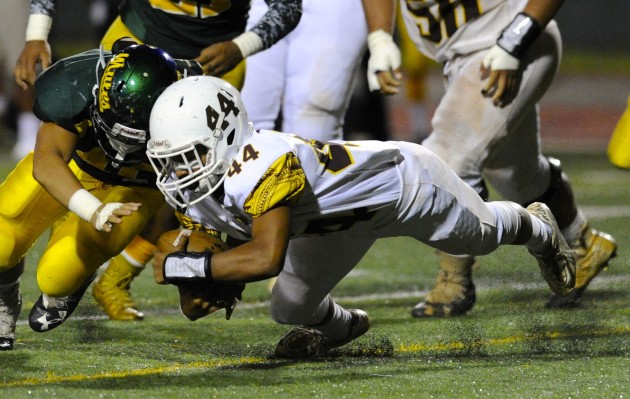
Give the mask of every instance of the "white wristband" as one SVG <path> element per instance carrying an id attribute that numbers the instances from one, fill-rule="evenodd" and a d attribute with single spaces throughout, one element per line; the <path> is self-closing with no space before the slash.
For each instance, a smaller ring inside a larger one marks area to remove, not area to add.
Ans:
<path id="1" fill-rule="evenodd" d="M 52 17 L 47 15 L 41 14 L 30 14 L 28 20 L 26 31 L 26 41 L 30 41 L 39 40 L 47 41 L 49 33 L 51 29 L 52 21 Z"/>
<path id="2" fill-rule="evenodd" d="M 167 282 L 173 282 L 179 280 L 207 279 L 207 264 L 209 260 L 207 255 L 203 253 L 186 254 L 182 253 L 176 253 L 167 256 L 165 260 L 163 273 L 164 277 Z"/>
<path id="3" fill-rule="evenodd" d="M 71 197 L 68 205 L 68 209 L 78 215 L 82 219 L 90 223 L 92 217 L 96 211 L 102 204 L 100 200 L 83 188 L 75 192 Z"/>
<path id="4" fill-rule="evenodd" d="M 247 31 L 232 40 L 238 47 L 242 54 L 243 58 L 245 58 L 262 50 L 263 46 L 262 40 L 259 35 L 251 31 Z"/>

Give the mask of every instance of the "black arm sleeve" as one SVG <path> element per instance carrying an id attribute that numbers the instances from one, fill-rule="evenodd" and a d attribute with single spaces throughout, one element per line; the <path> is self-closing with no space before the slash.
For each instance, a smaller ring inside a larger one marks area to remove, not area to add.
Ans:
<path id="1" fill-rule="evenodd" d="M 43 14 L 52 17 L 55 11 L 55 6 L 56 0 L 30 0 L 30 14 Z"/>
<path id="2" fill-rule="evenodd" d="M 263 44 L 263 49 L 267 49 L 277 42 L 293 30 L 297 26 L 302 14 L 302 0 L 264 0 L 268 3 L 269 9 L 250 31 L 259 35 Z"/>

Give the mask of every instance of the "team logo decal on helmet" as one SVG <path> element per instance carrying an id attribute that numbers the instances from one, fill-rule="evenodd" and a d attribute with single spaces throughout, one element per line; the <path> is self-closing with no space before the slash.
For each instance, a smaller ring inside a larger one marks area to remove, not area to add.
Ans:
<path id="1" fill-rule="evenodd" d="M 115 167 L 126 166 L 146 160 L 145 150 L 149 134 L 149 123 L 150 113 L 154 103 L 162 92 L 179 77 L 175 61 L 162 50 L 144 45 L 132 45 L 115 54 L 106 65 L 100 79 L 94 105 L 91 113 L 97 142 Z"/>

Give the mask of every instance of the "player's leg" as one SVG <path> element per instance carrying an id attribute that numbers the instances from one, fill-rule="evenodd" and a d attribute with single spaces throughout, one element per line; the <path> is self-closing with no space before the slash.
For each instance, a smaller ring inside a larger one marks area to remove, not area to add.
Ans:
<path id="1" fill-rule="evenodd" d="M 569 296 L 552 296 L 545 306 L 549 307 L 570 307 L 575 306 L 589 284 L 601 271 L 607 267 L 610 260 L 616 255 L 617 245 L 616 241 L 611 235 L 593 228 L 575 201 L 571 185 L 567 177 L 562 171 L 560 162 L 556 159 L 546 158 L 549 163 L 550 181 L 548 188 L 541 196 L 532 201 L 537 202 L 542 202 L 548 205 L 557 220 L 564 237 L 573 251 L 576 261 L 576 281 L 575 288 Z M 531 199 L 526 204 L 532 203 Z"/>
<path id="2" fill-rule="evenodd" d="M 474 190 L 464 182 L 437 156 L 424 148 L 408 143 L 399 143 L 405 161 L 400 164 L 403 191 L 398 206 L 404 217 L 399 216 L 400 223 L 395 223 L 387 229 L 387 234 L 410 236 L 446 253 L 457 255 L 485 255 L 495 250 L 501 245 L 524 245 L 537 259 L 543 276 L 553 291 L 565 295 L 569 293 L 575 282 L 575 266 L 573 257 L 548 207 L 541 203 L 536 203 L 526 209 L 516 203 L 503 201 L 484 202 Z M 418 176 L 419 169 L 423 173 Z"/>
<path id="3" fill-rule="evenodd" d="M 512 103 L 504 107 L 495 107 L 489 99 L 482 99 L 479 93 L 485 83 L 478 78 L 478 70 L 484 54 L 480 53 L 464 58 L 459 58 L 448 63 L 445 69 L 449 83 L 447 91 L 434 116 L 434 132 L 422 143 L 443 158 L 456 173 L 476 190 L 483 198 L 487 198 L 487 192 L 481 170 L 486 174 L 487 165 L 497 153 L 507 146 L 506 142 L 515 140 L 514 135 L 523 135 L 530 148 L 537 150 L 538 135 L 536 115 L 536 105 L 553 80 L 559 60 L 560 40 L 556 25 L 552 22 L 534 44 L 523 61 L 524 68 L 520 78 L 521 84 L 520 91 Z M 473 258 L 465 260 L 442 256 L 440 265 L 449 280 L 439 278 L 428 298 L 440 298 L 441 302 L 435 301 L 420 303 L 414 315 L 418 317 L 437 315 L 453 315 L 466 313 L 473 305 L 474 286 L 472 282 Z M 536 158 L 523 156 L 521 147 L 512 146 L 517 152 L 508 154 L 504 149 L 508 162 L 517 162 L 525 159 L 529 162 L 536 162 Z M 520 189 L 532 193 L 537 193 L 540 182 L 529 181 L 530 184 L 520 184 Z M 506 198 L 514 200 L 498 188 L 498 192 Z M 504 180 L 511 180 L 512 176 L 503 176 Z M 529 171 L 523 178 L 531 176 Z M 533 119 L 534 125 L 528 126 Z"/>
<path id="4" fill-rule="evenodd" d="M 616 253 L 617 245 L 615 240 L 611 235 L 593 228 L 584 214 L 578 207 L 568 178 L 562 170 L 560 161 L 540 155 L 534 159 L 538 159 L 538 168 L 534 165 L 525 165 L 512 161 L 502 169 L 494 169 L 489 181 L 506 173 L 515 177 L 508 179 L 496 179 L 492 184 L 506 193 L 506 198 L 519 202 L 525 205 L 535 202 L 542 202 L 548 205 L 555 217 L 565 239 L 574 252 L 577 266 L 575 290 L 568 296 L 564 297 L 553 295 L 547 304 L 548 307 L 570 307 L 575 305 L 591 281 L 605 268 Z M 527 179 L 528 175 L 535 181 L 548 183 L 538 186 L 542 192 L 536 196 L 528 195 L 522 195 L 516 187 L 525 187 L 526 183 L 523 178 Z M 520 151 L 524 150 L 524 145 L 517 145 Z"/>
<path id="5" fill-rule="evenodd" d="M 286 66 L 286 53 L 288 44 L 294 32 L 292 32 L 271 47 L 263 51 L 252 55 L 247 58 L 247 67 L 245 73 L 245 80 L 241 94 L 242 99 L 247 108 L 249 118 L 257 129 L 275 129 L 284 95 Z M 256 24 L 269 7 L 264 0 L 253 0 L 249 14 L 248 29 Z"/>
<path id="6" fill-rule="evenodd" d="M 142 232 L 131 241 L 121 253 L 111 259 L 103 272 L 93 285 L 93 297 L 99 305 L 112 320 L 141 320 L 145 316 L 138 309 L 131 297 L 130 290 L 131 283 L 142 271 L 153 255 L 158 237 L 163 231 L 176 228 L 179 224 L 170 207 L 165 204 L 147 224 Z"/>
<path id="7" fill-rule="evenodd" d="M 434 130 L 422 144 L 440 156 L 461 178 L 473 187 L 482 198 L 487 199 L 488 191 L 481 175 L 482 162 L 485 155 L 484 149 L 492 140 L 494 135 L 501 130 L 505 115 L 503 109 L 494 109 L 490 103 L 486 104 L 482 101 L 480 93 L 483 83 L 478 78 L 478 69 L 483 57 L 479 55 L 475 57 L 459 58 L 448 63 L 445 69 L 449 82 L 447 89 L 436 110 L 432 121 Z M 465 314 L 474 306 L 476 299 L 475 287 L 473 281 L 473 271 L 479 264 L 473 256 L 454 256 L 438 251 L 439 269 L 434 286 L 424 300 L 417 304 L 412 311 L 413 317 L 432 317 L 453 316 Z M 488 115 L 481 119 L 484 123 L 477 126 L 471 123 L 480 115 Z"/>
<path id="8" fill-rule="evenodd" d="M 312 357 L 347 343 L 365 333 L 369 327 L 368 315 L 359 310 L 346 310 L 337 304 L 330 298 L 329 293 L 340 280 L 348 274 L 364 255 L 374 242 L 373 238 L 348 237 L 339 234 L 330 236 L 320 236 L 295 239 L 290 242 L 284 269 L 278 277 L 272 293 L 271 314 L 275 321 L 282 324 L 297 325 L 279 341 L 275 351 L 278 356 L 287 357 Z"/>
<path id="9" fill-rule="evenodd" d="M 283 106 L 283 131 L 299 134 L 309 139 L 328 140 L 342 138 L 343 121 L 352 93 L 355 73 L 360 65 L 366 47 L 367 27 L 362 5 L 360 0 L 349 0 L 341 2 L 333 0 L 306 0 L 303 5 L 303 14 L 300 23 L 291 35 L 291 43 L 287 56 L 287 86 Z"/>
<path id="10" fill-rule="evenodd" d="M 555 70 L 558 61 L 548 56 L 557 52 L 559 37 L 555 24 L 546 29 L 550 35 L 543 36 L 532 49 L 531 57 L 536 57 L 536 62 L 531 63 L 533 71 L 525 75 L 523 87 L 517 98 L 514 113 L 521 118 L 509 120 L 508 137 L 499 145 L 488 159 L 484 173 L 489 183 L 507 199 L 526 205 L 535 202 L 543 202 L 550 208 L 555 217 L 565 239 L 574 252 L 577 266 L 576 286 L 571 295 L 565 297 L 553 296 L 547 304 L 548 307 L 574 306 L 592 279 L 607 266 L 611 258 L 615 256 L 617 245 L 613 237 L 591 227 L 587 219 L 576 203 L 569 180 L 563 171 L 559 161 L 543 156 L 540 149 L 538 117 L 536 108 L 528 105 L 527 99 L 538 99 L 547 89 L 550 83 L 549 70 Z"/>
<path id="11" fill-rule="evenodd" d="M 41 187 L 32 177 L 32 152 L 21 160 L 0 186 L 0 350 L 12 350 L 15 337 L 16 322 L 21 310 L 21 296 L 19 286 L 19 279 L 24 269 L 24 256 L 36 240 L 50 225 L 55 218 L 63 214 L 67 211 Z"/>
<path id="12" fill-rule="evenodd" d="M 54 232 L 38 265 L 37 278 L 42 294 L 33 307 L 29 316 L 29 323 L 32 329 L 40 332 L 47 331 L 63 323 L 72 313 L 94 277 L 99 266 L 115 255 L 121 252 L 142 229 L 164 203 L 163 196 L 156 190 L 145 188 L 134 188 L 115 186 L 102 189 L 95 189 L 91 192 L 104 202 L 140 202 L 144 205 L 131 215 L 124 218 L 123 223 L 115 226 L 111 233 L 96 231 L 90 224 L 81 220 L 73 214 Z"/>

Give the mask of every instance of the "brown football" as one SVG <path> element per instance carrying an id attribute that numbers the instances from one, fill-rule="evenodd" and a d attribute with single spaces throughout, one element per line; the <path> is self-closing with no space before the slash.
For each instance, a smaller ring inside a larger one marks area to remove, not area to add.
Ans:
<path id="1" fill-rule="evenodd" d="M 192 282 L 187 284 L 182 283 L 178 284 L 178 288 L 180 296 L 180 308 L 183 314 L 192 321 L 196 320 L 225 307 L 222 302 L 218 304 L 216 295 L 226 290 L 230 293 L 236 286 L 240 289 L 235 291 L 239 293 L 244 289 L 244 284 L 226 284 L 206 282 Z M 203 231 L 187 231 L 183 234 L 181 230 L 171 230 L 162 234 L 158 240 L 157 247 L 160 252 L 169 253 L 177 251 L 200 252 L 209 251 L 215 254 L 229 249 L 228 245 L 218 237 Z M 181 235 L 189 233 L 188 242 L 185 248 L 183 248 L 183 243 L 186 238 Z M 233 309 L 226 309 L 226 318 L 229 318 Z"/>
<path id="2" fill-rule="evenodd" d="M 157 247 L 160 252 L 169 253 L 177 251 L 181 251 L 198 252 L 209 251 L 213 253 L 218 253 L 229 249 L 228 245 L 218 237 L 203 231 L 189 231 L 190 234 L 186 248 L 182 248 L 181 245 L 176 241 L 185 239 L 185 237 L 180 237 L 181 230 L 178 229 L 165 232 L 158 238 Z"/>

